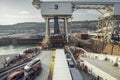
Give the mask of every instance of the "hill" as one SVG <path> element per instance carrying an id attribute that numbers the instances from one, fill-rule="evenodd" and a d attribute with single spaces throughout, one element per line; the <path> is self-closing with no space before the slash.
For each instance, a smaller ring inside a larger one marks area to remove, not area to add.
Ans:
<path id="1" fill-rule="evenodd" d="M 31 32 L 42 32 L 40 33 L 45 32 L 45 23 L 31 22 L 23 22 L 25 23 L 20 23 L 12 25 L 0 25 L 0 33 L 16 33 Z M 96 27 L 97 25 L 97 21 L 96 20 L 94 21 L 79 21 L 69 22 L 69 31 L 72 32 L 87 32 L 89 30 L 90 31 L 94 31 L 98 28 Z M 50 27 L 53 27 L 53 23 L 52 22 Z M 62 25 L 62 23 L 59 23 L 59 25 Z"/>
<path id="2" fill-rule="evenodd" d="M 23 32 L 36 31 L 42 32 L 45 31 L 45 23 L 29 22 L 24 22 L 26 23 L 20 23 L 12 25 L 0 25 L 0 33 L 15 33 L 13 32 L 19 33 Z"/>

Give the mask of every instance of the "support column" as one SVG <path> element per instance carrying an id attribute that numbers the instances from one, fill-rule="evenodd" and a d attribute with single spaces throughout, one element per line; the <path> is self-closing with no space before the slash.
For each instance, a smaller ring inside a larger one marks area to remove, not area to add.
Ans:
<path id="1" fill-rule="evenodd" d="M 63 30 L 64 34 L 66 30 L 65 29 L 65 18 L 63 19 L 64 21 L 64 25 Z"/>
<path id="2" fill-rule="evenodd" d="M 98 19 L 98 23 L 97 30 L 97 38 L 99 41 L 100 37 L 99 39 L 100 34 L 99 36 L 99 31 L 98 30 L 99 30 L 101 26 L 101 21 L 99 17 Z"/>
<path id="3" fill-rule="evenodd" d="M 68 20 L 69 19 L 65 18 L 65 30 L 67 43 L 68 43 L 69 39 L 68 41 Z"/>
<path id="4" fill-rule="evenodd" d="M 63 26 L 61 26 L 61 32 L 64 33 L 65 33 L 65 22 L 64 18 L 62 18 L 63 22 L 62 21 L 63 25 L 62 23 Z"/>
<path id="5" fill-rule="evenodd" d="M 48 18 L 45 18 L 46 23 L 46 27 L 45 36 L 45 40 L 48 40 Z"/>
<path id="6" fill-rule="evenodd" d="M 58 22 L 58 16 L 55 16 L 54 19 L 54 34 L 59 34 L 60 33 L 59 26 L 59 22 L 58 24 L 59 20 Z"/>
<path id="7" fill-rule="evenodd" d="M 49 39 L 51 35 L 50 30 L 50 19 L 48 19 L 48 37 Z"/>

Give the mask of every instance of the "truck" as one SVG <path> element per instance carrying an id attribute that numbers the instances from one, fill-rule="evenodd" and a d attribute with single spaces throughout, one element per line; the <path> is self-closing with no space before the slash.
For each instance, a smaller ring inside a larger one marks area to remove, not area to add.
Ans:
<path id="1" fill-rule="evenodd" d="M 34 59 L 27 64 L 24 68 L 25 75 L 24 76 L 24 80 L 33 80 L 38 74 L 39 76 L 39 72 L 40 73 L 42 69 L 41 64 L 41 62 L 39 58 L 35 58 L 37 59 Z"/>

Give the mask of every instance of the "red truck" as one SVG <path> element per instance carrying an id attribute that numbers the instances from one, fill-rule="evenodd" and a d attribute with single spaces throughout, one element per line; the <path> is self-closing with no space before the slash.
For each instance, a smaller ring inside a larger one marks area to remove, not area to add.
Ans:
<path id="1" fill-rule="evenodd" d="M 9 75 L 7 80 L 23 80 L 24 76 L 24 70 L 20 70 L 22 71 L 18 71 L 13 73 Z"/>

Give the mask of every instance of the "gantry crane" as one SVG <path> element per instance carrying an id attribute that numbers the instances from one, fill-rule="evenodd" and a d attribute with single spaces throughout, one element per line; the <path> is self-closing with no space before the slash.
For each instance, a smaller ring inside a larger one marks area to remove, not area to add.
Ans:
<path id="1" fill-rule="evenodd" d="M 48 42 L 48 41 L 52 35 L 51 34 L 50 27 L 49 23 L 50 25 L 50 20 L 53 19 L 54 21 L 54 33 L 52 34 L 59 34 L 64 33 L 65 39 L 67 43 L 69 42 L 68 35 L 68 19 L 71 18 L 72 14 L 75 10 L 82 9 L 94 9 L 100 12 L 102 15 L 99 21 L 97 22 L 99 22 L 98 27 L 102 28 L 100 29 L 102 30 L 98 31 L 98 36 L 100 36 L 101 40 L 105 42 L 109 42 L 111 38 L 112 34 L 114 28 L 117 27 L 118 24 L 116 23 L 120 21 L 120 12 L 119 8 L 120 6 L 120 2 L 118 1 L 83 1 L 85 0 L 81 1 L 77 0 L 76 1 L 74 0 L 64 1 L 59 0 L 55 1 L 57 0 L 53 0 L 49 1 L 51 0 L 46 1 L 42 0 L 33 0 L 33 3 L 32 3 L 34 6 L 35 7 L 39 10 L 41 9 L 41 13 L 42 15 L 45 19 L 46 24 L 46 28 L 45 41 Z M 62 19 L 64 24 L 63 29 L 64 30 L 60 30 L 59 27 L 59 20 Z"/>

